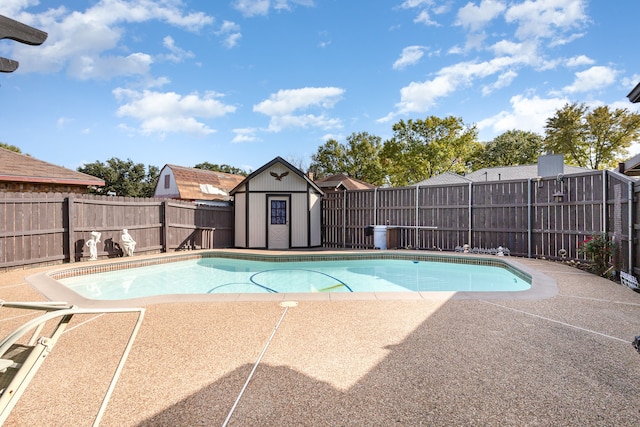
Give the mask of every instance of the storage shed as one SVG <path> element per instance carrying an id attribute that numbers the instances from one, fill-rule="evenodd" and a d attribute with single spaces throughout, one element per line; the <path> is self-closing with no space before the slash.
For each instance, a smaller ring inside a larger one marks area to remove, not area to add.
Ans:
<path id="1" fill-rule="evenodd" d="M 244 180 L 245 176 L 168 164 L 161 169 L 155 189 L 154 197 L 161 198 L 168 198 L 192 201 L 198 204 L 221 206 L 227 206 L 230 199 L 229 192 L 241 182 Z"/>
<path id="2" fill-rule="evenodd" d="M 229 193 L 234 197 L 235 217 L 235 246 L 241 248 L 270 249 L 307 248 L 321 246 L 321 202 L 323 191 L 301 171 L 280 157 L 277 157 L 249 175 Z"/>

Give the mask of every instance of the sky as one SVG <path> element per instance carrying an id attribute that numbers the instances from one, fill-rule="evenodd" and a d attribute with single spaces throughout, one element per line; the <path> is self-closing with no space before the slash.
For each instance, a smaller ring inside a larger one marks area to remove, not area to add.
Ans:
<path id="1" fill-rule="evenodd" d="M 640 104 L 631 104 L 626 96 L 640 80 L 634 21 L 640 14 L 639 0 L 385 0 L 225 0 L 205 1 L 155 0 L 1 0 L 0 14 L 49 33 L 41 46 L 30 46 L 6 39 L 0 40 L 0 56 L 20 62 L 17 71 L 0 74 L 0 141 L 39 159 L 74 170 L 86 164 L 116 158 L 159 167 L 169 164 L 192 167 L 201 162 L 231 165 L 251 172 L 278 156 L 306 169 L 314 153 L 330 138 L 344 144 L 350 134 L 365 132 L 389 140 L 393 135 L 392 126 L 401 120 L 455 116 L 478 129 L 480 141 L 489 141 L 512 128 L 544 134 L 544 122 L 567 103 L 584 103 L 591 108 L 602 105 L 640 113 Z M 634 144 L 630 154 L 640 152 Z"/>

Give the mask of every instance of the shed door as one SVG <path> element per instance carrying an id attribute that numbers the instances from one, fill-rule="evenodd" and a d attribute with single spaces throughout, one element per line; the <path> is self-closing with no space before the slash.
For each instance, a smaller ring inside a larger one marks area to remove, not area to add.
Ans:
<path id="1" fill-rule="evenodd" d="M 273 196 L 268 199 L 269 212 L 268 223 L 268 249 L 289 249 L 289 236 L 290 232 L 289 225 L 289 201 L 288 197 L 278 196 Z"/>

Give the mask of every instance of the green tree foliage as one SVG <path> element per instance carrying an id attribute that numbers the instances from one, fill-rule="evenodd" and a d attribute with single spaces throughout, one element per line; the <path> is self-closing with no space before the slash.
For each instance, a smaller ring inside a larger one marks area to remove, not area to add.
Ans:
<path id="1" fill-rule="evenodd" d="M 640 114 L 630 112 L 626 109 L 618 109 L 612 110 L 607 106 L 597 107 L 591 110 L 585 104 L 567 104 L 557 111 L 555 115 L 547 120 L 545 128 L 545 149 L 556 154 L 565 154 L 565 162 L 572 165 L 595 169 L 615 168 L 619 162 L 624 160 L 629 154 L 628 149 L 633 141 L 637 140 L 640 136 Z"/>
<path id="2" fill-rule="evenodd" d="M 538 156 L 544 153 L 544 140 L 542 136 L 536 133 L 532 132 L 517 130 L 510 130 L 499 135 L 491 141 L 486 144 L 483 149 L 479 151 L 472 163 L 472 168 L 475 170 L 487 167 L 510 166 L 533 164 L 537 162 Z"/>
<path id="3" fill-rule="evenodd" d="M 220 172 L 238 175 L 247 176 L 248 172 L 240 168 L 235 167 L 225 164 L 213 164 L 208 162 L 204 162 L 195 165 L 194 167 L 200 169 L 218 172 Z"/>
<path id="4" fill-rule="evenodd" d="M 382 148 L 382 141 L 380 137 L 363 132 L 353 133 L 347 137 L 346 144 L 341 144 L 334 139 L 329 139 L 312 157 L 310 169 L 317 178 L 343 173 L 351 177 L 376 185 L 382 185 L 385 180 L 385 173 L 380 162 L 380 152 Z"/>
<path id="5" fill-rule="evenodd" d="M 310 169 L 314 174 L 316 178 L 321 178 L 341 173 L 346 173 L 346 155 L 347 148 L 334 139 L 329 139 L 323 145 L 319 147 L 316 153 L 312 155 L 311 160 Z"/>
<path id="6" fill-rule="evenodd" d="M 394 135 L 390 140 L 386 141 L 381 152 L 382 163 L 388 176 L 389 181 L 392 186 L 404 186 L 414 184 L 430 177 L 446 172 L 463 173 L 467 171 L 467 164 L 478 151 L 481 145 L 477 140 L 477 131 L 474 125 L 470 127 L 464 124 L 461 118 L 451 116 L 444 118 L 431 116 L 423 120 L 410 120 L 406 122 L 402 120 L 393 126 Z"/>
<path id="7" fill-rule="evenodd" d="M 0 147 L 17 153 L 22 153 L 20 148 L 16 147 L 16 146 L 0 142 Z"/>
<path id="8" fill-rule="evenodd" d="M 159 168 L 155 166 L 148 166 L 148 171 L 142 163 L 136 164 L 129 159 L 125 161 L 115 158 L 111 158 L 104 163 L 97 161 L 78 168 L 78 171 L 103 179 L 105 182 L 105 186 L 92 192 L 100 194 L 115 194 L 119 196 L 140 197 L 153 197 L 157 180 L 159 175 Z"/>

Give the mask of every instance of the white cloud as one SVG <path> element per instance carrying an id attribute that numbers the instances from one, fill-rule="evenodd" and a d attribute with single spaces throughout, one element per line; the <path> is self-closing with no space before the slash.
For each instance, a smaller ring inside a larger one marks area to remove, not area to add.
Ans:
<path id="1" fill-rule="evenodd" d="M 245 16 L 249 17 L 259 15 L 265 15 L 269 12 L 270 0 L 238 0 L 233 3 L 233 7 Z"/>
<path id="2" fill-rule="evenodd" d="M 319 106 L 323 108 L 332 108 L 341 98 L 344 93 L 344 89 L 333 87 L 306 87 L 308 88 L 297 89 L 281 90 L 276 93 L 271 95 L 268 100 L 263 101 L 253 107 L 253 110 L 268 115 L 285 115 L 300 109 L 305 109 L 314 106 Z"/>
<path id="3" fill-rule="evenodd" d="M 261 16 L 267 15 L 271 8 L 278 10 L 291 10 L 291 4 L 309 7 L 313 6 L 314 4 L 313 0 L 275 0 L 273 3 L 269 0 L 237 0 L 233 2 L 233 7 L 246 17 Z"/>
<path id="4" fill-rule="evenodd" d="M 566 64 L 567 67 L 573 67 L 593 64 L 595 61 L 585 55 L 580 55 L 567 59 Z"/>
<path id="5" fill-rule="evenodd" d="M 449 5 L 436 5 L 433 0 L 406 0 L 398 7 L 402 9 L 418 9 L 418 15 L 414 18 L 413 22 L 430 26 L 439 26 L 439 23 L 431 19 L 431 11 L 435 14 L 441 14 L 446 13 L 449 9 Z"/>
<path id="6" fill-rule="evenodd" d="M 66 124 L 74 121 L 74 119 L 66 117 L 59 117 L 56 122 L 56 125 L 58 129 L 62 129 L 66 127 Z"/>
<path id="7" fill-rule="evenodd" d="M 253 128 L 237 128 L 232 130 L 236 136 L 232 139 L 232 143 L 252 142 L 261 141 L 256 135 L 257 129 Z"/>
<path id="8" fill-rule="evenodd" d="M 118 88 L 112 91 L 117 100 L 126 102 L 118 108 L 117 113 L 118 117 L 130 117 L 140 122 L 139 132 L 146 135 L 151 134 L 163 134 L 184 132 L 199 135 L 204 135 L 216 132 L 205 124 L 199 121 L 198 118 L 213 118 L 223 116 L 236 110 L 235 106 L 225 105 L 217 99 L 222 96 L 213 92 L 209 92 L 202 95 L 195 93 L 187 95 L 181 95 L 174 92 L 136 91 L 128 89 Z"/>
<path id="9" fill-rule="evenodd" d="M 430 17 L 429 12 L 425 10 L 421 10 L 414 20 L 415 23 L 421 23 L 428 26 L 437 26 L 438 24 L 437 22 L 432 20 Z"/>
<path id="10" fill-rule="evenodd" d="M 433 3 L 433 0 L 404 0 L 400 7 L 407 9 L 420 7 L 429 6 Z"/>
<path id="11" fill-rule="evenodd" d="M 101 79 L 106 80 L 111 78 L 115 75 L 142 75 L 148 73 L 153 60 L 149 55 L 141 53 L 135 53 L 127 56 L 94 56 L 88 55 L 78 56 L 71 59 L 67 67 L 67 73 L 71 76 L 81 80 L 94 79 Z"/>
<path id="12" fill-rule="evenodd" d="M 402 53 L 400 58 L 393 63 L 393 69 L 403 69 L 410 65 L 414 65 L 423 57 L 424 53 L 424 47 L 420 46 L 408 46 L 403 49 Z"/>
<path id="13" fill-rule="evenodd" d="M 195 56 L 192 52 L 182 49 L 175 44 L 175 40 L 170 36 L 166 36 L 163 40 L 163 46 L 168 49 L 170 53 L 163 56 L 164 59 L 174 63 L 182 62 L 186 58 L 192 58 Z"/>
<path id="14" fill-rule="evenodd" d="M 585 7 L 586 0 L 525 0 L 523 2 L 510 6 L 505 13 L 505 18 L 508 23 L 517 23 L 517 28 L 515 34 L 519 39 L 524 40 L 537 37 L 542 38 L 556 38 L 558 34 L 582 26 L 587 20 L 587 16 L 585 12 Z"/>
<path id="15" fill-rule="evenodd" d="M 331 109 L 342 97 L 346 90 L 335 87 L 307 87 L 307 88 L 283 90 L 271 95 L 268 99 L 254 105 L 253 111 L 261 113 L 270 117 L 269 130 L 276 132 L 288 127 L 318 127 L 328 129 L 341 126 L 340 120 L 329 118 L 324 115 L 302 114 L 293 114 L 313 108 L 324 110 Z"/>
<path id="16" fill-rule="evenodd" d="M 196 31 L 213 23 L 213 18 L 201 12 L 186 12 L 180 9 L 183 3 L 171 1 L 158 2 L 153 0 L 102 0 L 83 11 L 69 11 L 63 7 L 48 10 L 40 14 L 21 13 L 21 21 L 38 28 L 46 28 L 48 33 L 47 41 L 36 50 L 21 44 L 11 44 L 15 56 L 21 58 L 21 72 L 35 71 L 49 73 L 67 69 L 70 75 L 82 79 L 103 78 L 148 72 L 151 55 L 144 52 L 121 54 L 126 51 L 125 24 L 159 21 L 190 31 Z M 181 50 L 182 57 L 190 53 Z"/>
<path id="17" fill-rule="evenodd" d="M 476 79 L 484 78 L 502 71 L 520 63 L 527 59 L 504 56 L 481 62 L 462 62 L 441 69 L 433 79 L 422 82 L 413 82 L 401 89 L 401 99 L 397 106 L 397 114 L 416 113 L 424 113 L 436 104 L 437 99 L 447 96 L 459 89 L 467 87 Z M 387 120 L 397 115 L 387 116 Z"/>
<path id="18" fill-rule="evenodd" d="M 517 95 L 510 98 L 511 107 L 511 111 L 503 111 L 491 117 L 482 120 L 476 123 L 482 138 L 489 140 L 498 135 L 509 130 L 515 129 L 534 132 L 544 135 L 544 129 L 547 119 L 555 115 L 556 111 L 570 101 L 565 98 L 542 98 L 535 96 L 528 98 L 522 95 Z"/>
<path id="19" fill-rule="evenodd" d="M 609 67 L 603 66 L 594 66 L 586 70 L 575 73 L 575 79 L 572 84 L 563 88 L 559 93 L 578 93 L 601 89 L 615 83 L 617 71 Z"/>
<path id="20" fill-rule="evenodd" d="M 238 45 L 240 38 L 241 40 L 242 35 L 240 32 L 240 26 L 234 22 L 225 20 L 222 24 L 220 28 L 215 34 L 225 38 L 223 40 L 223 45 L 228 48 L 232 48 Z"/>
<path id="21" fill-rule="evenodd" d="M 506 9 L 506 5 L 503 2 L 495 0 L 482 0 L 479 6 L 477 6 L 472 3 L 468 3 L 458 11 L 456 24 L 467 28 L 473 32 L 481 30 L 485 25 L 498 16 Z"/>
<path id="22" fill-rule="evenodd" d="M 482 87 L 482 92 L 483 96 L 490 95 L 493 91 L 509 86 L 513 80 L 519 75 L 513 70 L 509 70 L 499 75 L 498 79 L 493 83 Z"/>

